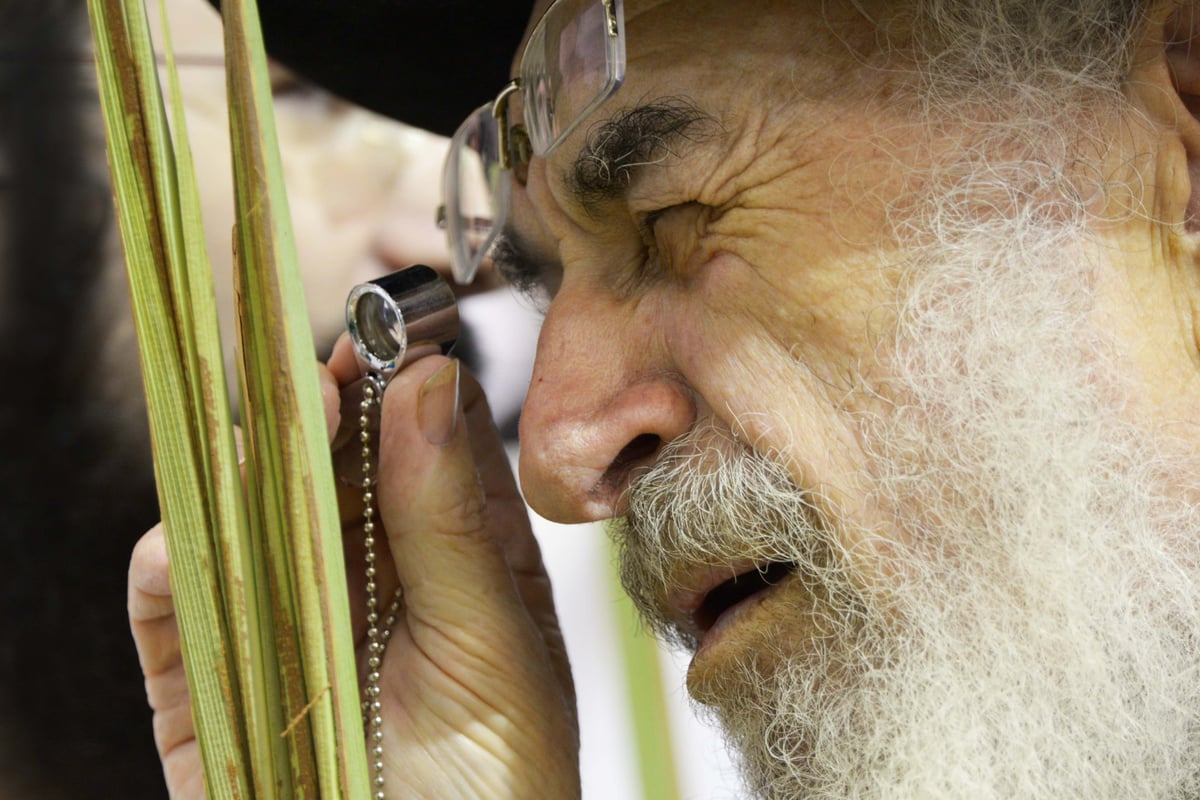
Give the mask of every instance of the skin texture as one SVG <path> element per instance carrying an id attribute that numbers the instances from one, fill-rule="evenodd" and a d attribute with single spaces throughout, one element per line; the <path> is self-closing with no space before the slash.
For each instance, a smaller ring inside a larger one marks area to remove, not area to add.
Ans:
<path id="1" fill-rule="evenodd" d="M 534 510 L 558 521 L 579 522 L 621 515 L 623 489 L 637 469 L 655 461 L 656 449 L 629 460 L 619 455 L 634 440 L 668 442 L 695 426 L 709 424 L 734 432 L 757 451 L 779 455 L 798 486 L 812 491 L 816 504 L 844 522 L 839 534 L 852 550 L 862 532 L 890 525 L 862 502 L 857 477 L 864 457 L 855 415 L 871 409 L 869 398 L 852 394 L 842 375 L 869 373 L 903 254 L 885 234 L 885 207 L 907 188 L 896 161 L 919 172 L 928 162 L 919 140 L 902 136 L 912 112 L 867 51 L 852 55 L 846 48 L 867 40 L 862 17 L 821 4 L 772 4 L 757 15 L 725 3 L 660 2 L 627 8 L 628 82 L 597 114 L 685 89 L 695 105 L 718 116 L 723 132 L 633 176 L 626 200 L 590 209 L 575 201 L 565 176 L 584 131 L 544 162 L 534 160 L 524 192 L 514 192 L 517 226 L 532 251 L 566 266 L 546 280 L 558 290 L 548 308 L 521 425 L 521 479 Z M 1140 152 L 1155 179 L 1135 201 L 1154 210 L 1157 221 L 1136 220 L 1102 231 L 1117 253 L 1103 281 L 1101 316 L 1126 349 L 1124 366 L 1138 378 L 1136 420 L 1189 420 L 1198 388 L 1190 297 L 1195 297 L 1194 241 L 1180 226 L 1192 188 L 1185 178 L 1196 125 L 1172 87 L 1163 54 L 1147 48 L 1131 92 L 1157 126 L 1111 130 L 1112 162 Z M 688 684 L 694 695 L 741 655 L 762 650 L 783 631 L 801 643 L 809 623 L 787 618 L 804 589 L 792 585 L 790 601 L 762 607 L 694 659 Z M 714 69 L 711 52 L 722 52 L 722 65 L 794 62 L 802 83 L 766 69 Z M 650 236 L 638 229 L 648 213 L 660 210 Z"/>
<path id="2" fill-rule="evenodd" d="M 628 68 L 625 86 L 547 160 L 533 159 L 524 187 L 513 187 L 513 227 L 550 297 L 522 422 L 520 475 L 525 497 L 536 511 L 557 521 L 582 522 L 623 514 L 623 492 L 633 475 L 656 460 L 662 445 L 704 425 L 731 433 L 757 451 L 775 456 L 828 520 L 845 551 L 885 547 L 899 527 L 869 503 L 859 481 L 867 455 L 856 417 L 894 399 L 852 392 L 846 374 L 887 385 L 874 356 L 906 251 L 887 226 L 888 212 L 940 160 L 971 144 L 969 133 L 950 127 L 934 146 L 914 134 L 920 109 L 898 83 L 903 54 L 877 51 L 866 4 L 853 11 L 826 3 L 755 2 L 753 14 L 737 3 L 665 1 L 627 3 Z M 402 633 L 388 652 L 389 767 L 446 797 L 570 796 L 573 790 L 570 695 L 543 579 L 509 485 L 482 512 L 471 486 L 477 466 L 485 486 L 504 480 L 494 443 L 471 425 L 471 391 L 464 381 L 467 419 L 448 448 L 428 447 L 418 435 L 417 393 L 438 364 L 420 362 L 388 389 L 380 501 L 396 564 L 423 569 L 398 575 L 408 598 Z M 1115 338 L 1117 362 L 1133 388 L 1124 416 L 1150 430 L 1169 427 L 1193 445 L 1197 379 L 1195 235 L 1188 219 L 1200 129 L 1192 115 L 1196 48 L 1162 46 L 1175 6 L 1163 3 L 1148 20 L 1126 97 L 1143 119 L 1092 132 L 1107 150 L 1092 155 L 1105 173 L 1123 175 L 1120 190 L 1098 202 L 1140 210 L 1094 227 L 1105 252 L 1094 315 Z M 633 105 L 683 95 L 716 124 L 654 155 L 654 163 L 623 175 L 620 195 L 581 203 L 572 188 L 573 163 L 594 127 Z M 692 664 L 688 688 L 700 700 L 719 693 L 721 677 L 754 652 L 802 652 L 819 621 L 794 612 L 805 605 L 805 586 L 794 581 L 705 641 Z M 450 756 L 420 737 L 449 703 L 458 730 L 484 731 Z M 400 683 L 399 659 L 410 669 L 446 669 L 455 650 L 477 654 L 479 668 L 454 674 L 449 684 Z M 144 552 L 132 565 L 134 586 L 155 574 L 156 561 Z M 449 652 L 422 648 L 425 630 L 449 638 Z M 684 589 L 700 589 L 712 576 L 686 573 L 675 580 Z M 424 770 L 433 755 L 455 764 L 455 775 Z M 140 633 L 143 654 L 161 649 L 159 636 Z M 408 452 L 403 473 L 385 454 Z M 513 672 L 500 681 L 491 668 L 511 662 Z M 331 372 L 343 384 L 349 377 L 335 357 Z M 467 697 L 476 686 L 495 695 Z"/>

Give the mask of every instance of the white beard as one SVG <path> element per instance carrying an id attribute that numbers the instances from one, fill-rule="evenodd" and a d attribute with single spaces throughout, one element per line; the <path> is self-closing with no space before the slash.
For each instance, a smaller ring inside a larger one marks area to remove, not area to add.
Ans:
<path id="1" fill-rule="evenodd" d="M 1124 421 L 1117 361 L 1094 319 L 1095 287 L 1079 224 L 1011 220 L 980 226 L 915 258 L 880 370 L 889 378 L 863 389 L 888 400 L 885 409 L 859 417 L 868 451 L 861 481 L 890 522 L 877 535 L 895 545 L 885 553 L 842 550 L 837 531 L 856 524 L 852 519 L 822 519 L 783 469 L 718 430 L 697 431 L 630 491 L 631 516 L 616 528 L 626 586 L 654 627 L 668 628 L 657 607 L 676 561 L 717 563 L 748 557 L 796 562 L 822 612 L 826 633 L 816 642 L 781 641 L 778 653 L 759 653 L 725 674 L 708 702 L 741 756 L 748 785 L 764 798 L 1127 799 L 1200 797 L 1200 510 L 1184 498 L 1200 486 L 1200 457 Z"/>

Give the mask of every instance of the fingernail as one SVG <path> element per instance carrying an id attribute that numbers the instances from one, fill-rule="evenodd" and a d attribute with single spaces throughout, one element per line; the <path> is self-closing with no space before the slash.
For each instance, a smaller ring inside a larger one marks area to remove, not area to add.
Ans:
<path id="1" fill-rule="evenodd" d="M 429 443 L 436 446 L 446 446 L 454 437 L 457 425 L 459 402 L 459 368 L 457 360 L 453 360 L 442 367 L 427 380 L 421 389 L 418 400 L 418 422 L 424 436 Z"/>

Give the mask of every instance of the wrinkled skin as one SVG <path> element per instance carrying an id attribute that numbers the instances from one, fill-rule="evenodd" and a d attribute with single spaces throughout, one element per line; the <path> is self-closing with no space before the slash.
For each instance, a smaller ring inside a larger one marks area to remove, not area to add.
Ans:
<path id="1" fill-rule="evenodd" d="M 517 228 L 539 260 L 562 263 L 544 277 L 552 292 L 522 419 L 521 480 L 528 500 L 541 514 L 572 523 L 621 515 L 623 490 L 637 470 L 654 461 L 658 447 L 698 425 L 713 425 L 782 460 L 798 486 L 810 490 L 825 516 L 840 521 L 838 534 L 852 550 L 863 531 L 892 527 L 862 500 L 861 469 L 865 458 L 856 415 L 875 410 L 873 397 L 852 391 L 847 375 L 884 385 L 875 357 L 905 253 L 887 230 L 887 206 L 914 189 L 934 154 L 910 124 L 917 110 L 875 51 L 862 15 L 839 4 L 756 3 L 754 15 L 736 3 L 658 2 L 628 6 L 628 81 L 597 115 L 679 94 L 716 117 L 720 128 L 632 173 L 627 198 L 585 208 L 572 195 L 567 174 L 587 132 L 581 131 L 546 161 L 533 161 L 525 191 L 515 193 Z M 1188 399 L 1200 389 L 1195 368 L 1193 238 L 1179 228 L 1138 219 L 1102 231 L 1117 253 L 1103 280 L 1100 320 L 1120 338 L 1129 370 L 1140 381 L 1134 419 L 1189 419 Z M 805 590 L 795 585 L 780 588 L 797 594 L 709 642 L 690 669 L 689 686 L 694 694 L 743 652 L 765 649 L 783 631 L 802 643 L 810 622 L 787 618 Z M 1180 138 L 1141 128 L 1112 130 L 1114 164 L 1127 152 L 1153 153 L 1159 164 L 1154 192 L 1137 199 L 1166 219 L 1182 219 L 1190 195 Z M 1183 108 L 1159 50 L 1141 63 L 1146 82 L 1132 101 L 1153 117 L 1186 120 L 1182 145 L 1194 144 L 1195 124 Z M 676 581 L 689 589 L 706 578 L 696 565 L 682 565 Z"/>
<path id="2" fill-rule="evenodd" d="M 535 159 L 513 198 L 514 225 L 551 295 L 522 422 L 521 482 L 532 508 L 557 521 L 580 522 L 620 515 L 628 481 L 669 442 L 701 424 L 734 433 L 756 450 L 778 456 L 797 485 L 811 491 L 849 552 L 861 531 L 888 532 L 889 521 L 860 499 L 864 448 L 854 416 L 875 410 L 872 396 L 848 392 L 847 373 L 885 383 L 873 356 L 905 255 L 886 224 L 887 207 L 912 187 L 937 148 L 911 135 L 912 106 L 861 13 L 827 3 L 628 2 L 628 68 L 626 85 L 546 161 Z M 463 382 L 468 419 L 448 448 L 429 447 L 418 433 L 416 392 L 437 364 L 421 361 L 391 385 L 385 412 L 380 504 L 407 605 L 383 677 L 390 792 L 415 777 L 413 796 L 566 797 L 577 792 L 571 694 L 545 581 L 496 441 L 482 429 L 469 381 Z M 1104 164 L 1137 161 L 1136 201 L 1151 212 L 1096 231 L 1113 249 L 1099 283 L 1097 316 L 1121 343 L 1118 358 L 1138 390 L 1125 413 L 1149 426 L 1192 418 L 1197 394 L 1195 239 L 1184 220 L 1194 201 L 1190 174 L 1200 132 L 1188 110 L 1197 72 L 1188 56 L 1159 47 L 1165 11 L 1156 17 L 1128 97 L 1149 123 L 1097 133 L 1113 144 Z M 629 173 L 627 193 L 585 205 L 572 196 L 567 171 L 592 128 L 633 105 L 682 95 L 716 122 L 702 134 L 654 154 L 654 164 Z M 793 616 L 805 587 L 795 582 L 779 588 L 791 601 L 767 603 L 701 646 L 688 678 L 692 693 L 704 698 L 738 659 L 782 642 L 802 649 L 812 621 Z M 135 559 L 131 577 L 135 628 L 149 675 L 174 663 L 169 636 L 149 630 L 166 611 L 153 535 Z M 194 756 L 180 747 L 189 731 L 163 723 L 159 739 L 178 797 L 195 777 Z M 676 581 L 686 588 L 706 578 L 684 563 Z M 185 699 L 164 691 L 160 719 Z M 490 498 L 482 511 L 474 481 L 477 467 Z M 349 375 L 336 357 L 331 372 L 343 383 Z M 388 453 L 408 453 L 403 471 Z M 451 744 L 441 734 L 468 733 Z M 155 612 L 138 616 L 140 601 Z"/>

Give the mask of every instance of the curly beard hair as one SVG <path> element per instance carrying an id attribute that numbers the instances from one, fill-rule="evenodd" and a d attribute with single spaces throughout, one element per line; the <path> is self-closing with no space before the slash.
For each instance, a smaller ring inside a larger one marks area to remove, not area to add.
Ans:
<path id="1" fill-rule="evenodd" d="M 914 18 L 926 23 L 912 95 L 931 154 L 954 132 L 943 158 L 913 177 L 924 190 L 895 202 L 890 233 L 905 245 L 896 297 L 874 320 L 875 361 L 846 388 L 871 399 L 855 418 L 864 446 L 857 486 L 887 522 L 870 530 L 793 485 L 786 469 L 747 447 L 732 431 L 696 430 L 629 489 L 630 516 L 615 528 L 627 588 L 652 626 L 670 632 L 656 604 L 678 559 L 714 565 L 748 557 L 796 565 L 807 591 L 794 616 L 820 621 L 801 642 L 786 622 L 705 687 L 704 700 L 741 758 L 747 785 L 764 798 L 1156 798 L 1180 800 L 1200 794 L 1200 465 L 1186 441 L 1137 425 L 1138 388 L 1130 383 L 1119 334 L 1106 328 L 1097 279 L 1115 269 L 1094 229 L 1146 214 L 1131 194 L 1113 195 L 1125 181 L 1093 167 L 1106 145 L 1086 133 L 1105 127 L 1077 124 L 1125 114 L 1119 91 L 1141 7 L 1128 3 L 974 3 L 919 0 Z M 1081 43 L 1085 31 L 1102 32 L 1104 41 Z"/>
<path id="2" fill-rule="evenodd" d="M 1083 233 L 1070 223 L 1017 217 L 927 245 L 914 260 L 881 359 L 886 377 L 860 386 L 884 407 L 857 417 L 865 447 L 860 485 L 888 523 L 866 531 L 855 518 L 841 518 L 790 481 L 787 471 L 728 434 L 699 428 L 630 489 L 630 516 L 617 530 L 626 587 L 652 625 L 667 629 L 653 598 L 662 597 L 674 562 L 733 563 L 747 557 L 795 565 L 808 590 L 794 615 L 821 623 L 802 640 L 783 622 L 763 652 L 745 653 L 703 696 L 740 754 L 749 786 L 767 798 L 1186 798 L 1200 789 L 1200 528 L 1200 457 L 1162 431 L 1144 431 L 1123 416 L 1131 398 L 1113 342 L 1095 319 L 1095 272 L 1100 266 Z M 846 549 L 846 540 L 887 542 L 888 547 Z"/>

